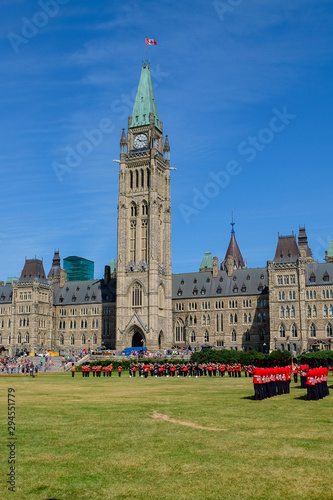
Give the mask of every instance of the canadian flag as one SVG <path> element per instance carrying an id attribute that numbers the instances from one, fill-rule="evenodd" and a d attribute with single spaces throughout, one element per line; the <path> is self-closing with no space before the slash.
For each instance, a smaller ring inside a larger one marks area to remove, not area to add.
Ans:
<path id="1" fill-rule="evenodd" d="M 157 44 L 156 40 L 152 39 L 150 39 L 146 38 L 146 45 L 155 45 Z"/>

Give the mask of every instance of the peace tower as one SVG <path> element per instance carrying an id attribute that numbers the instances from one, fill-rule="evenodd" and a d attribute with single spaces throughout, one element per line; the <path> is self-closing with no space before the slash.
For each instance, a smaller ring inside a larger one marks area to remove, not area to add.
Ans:
<path id="1" fill-rule="evenodd" d="M 172 283 L 171 260 L 171 211 L 170 188 L 170 149 L 167 134 L 163 142 L 163 124 L 159 118 L 152 84 L 149 64 L 147 60 L 142 66 L 141 75 L 132 114 L 129 118 L 127 136 L 123 128 L 120 144 L 120 157 L 118 211 L 117 271 L 116 343 L 118 351 L 129 346 L 145 346 L 152 351 L 171 346 L 173 342 L 172 327 Z"/>

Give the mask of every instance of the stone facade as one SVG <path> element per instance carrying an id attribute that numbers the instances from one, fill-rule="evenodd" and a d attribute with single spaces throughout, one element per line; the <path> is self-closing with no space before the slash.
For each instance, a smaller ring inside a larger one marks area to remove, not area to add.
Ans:
<path id="1" fill-rule="evenodd" d="M 8 284 L 0 283 L 0 342 L 10 354 L 22 351 L 42 352 L 48 350 L 67 354 L 102 347 L 121 350 L 131 346 L 144 346 L 153 351 L 178 345 L 199 349 L 203 346 L 227 349 L 269 351 L 277 348 L 298 354 L 314 345 L 331 350 L 333 319 L 333 241 L 329 246 L 324 263 L 314 262 L 304 228 L 300 229 L 297 242 L 295 236 L 279 236 L 275 256 L 263 268 L 248 268 L 237 244 L 233 221 L 230 241 L 225 256 L 221 261 L 206 251 L 198 272 L 171 275 L 171 252 L 170 148 L 168 137 L 163 135 L 163 124 L 159 119 L 151 81 L 149 65 L 144 63 L 133 111 L 128 121 L 127 133 L 123 130 L 120 143 L 118 217 L 117 268 L 106 266 L 104 279 L 81 281 L 68 281 L 65 270 L 61 269 L 59 252 L 55 252 L 51 269 L 46 280 L 42 261 L 36 259 L 26 260 L 20 278 Z"/>

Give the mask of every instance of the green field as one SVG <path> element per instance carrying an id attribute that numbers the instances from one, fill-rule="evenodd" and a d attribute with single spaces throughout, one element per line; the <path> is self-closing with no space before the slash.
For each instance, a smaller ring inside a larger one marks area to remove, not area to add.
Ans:
<path id="1" fill-rule="evenodd" d="M 115 372 L 111 378 L 84 378 L 78 373 L 73 380 L 70 374 L 44 374 L 37 377 L 0 376 L 1 394 L 1 427 L 2 443 L 6 445 L 9 437 L 6 423 L 7 389 L 14 387 L 16 396 L 16 493 L 7 491 L 6 476 L 9 472 L 8 458 L 9 448 L 3 447 L 1 462 L 2 482 L 0 492 L 0 499 L 41 500 L 51 498 L 66 500 L 86 499 L 187 500 L 213 499 L 240 500 L 333 499 L 332 483 L 333 479 L 332 453 L 333 449 L 333 395 L 319 401 L 307 401 L 302 398 L 306 392 L 292 383 L 290 394 L 263 401 L 252 400 L 253 388 L 251 379 L 207 378 L 129 378 L 125 371 L 120 379 Z M 328 383 L 332 387 L 332 376 Z"/>

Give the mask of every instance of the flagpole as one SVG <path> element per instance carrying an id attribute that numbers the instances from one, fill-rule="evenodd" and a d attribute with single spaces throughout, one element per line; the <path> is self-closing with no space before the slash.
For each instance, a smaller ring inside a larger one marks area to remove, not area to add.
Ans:
<path id="1" fill-rule="evenodd" d="M 146 40 L 147 40 L 145 37 L 145 61 L 147 64 L 147 45 Z"/>

